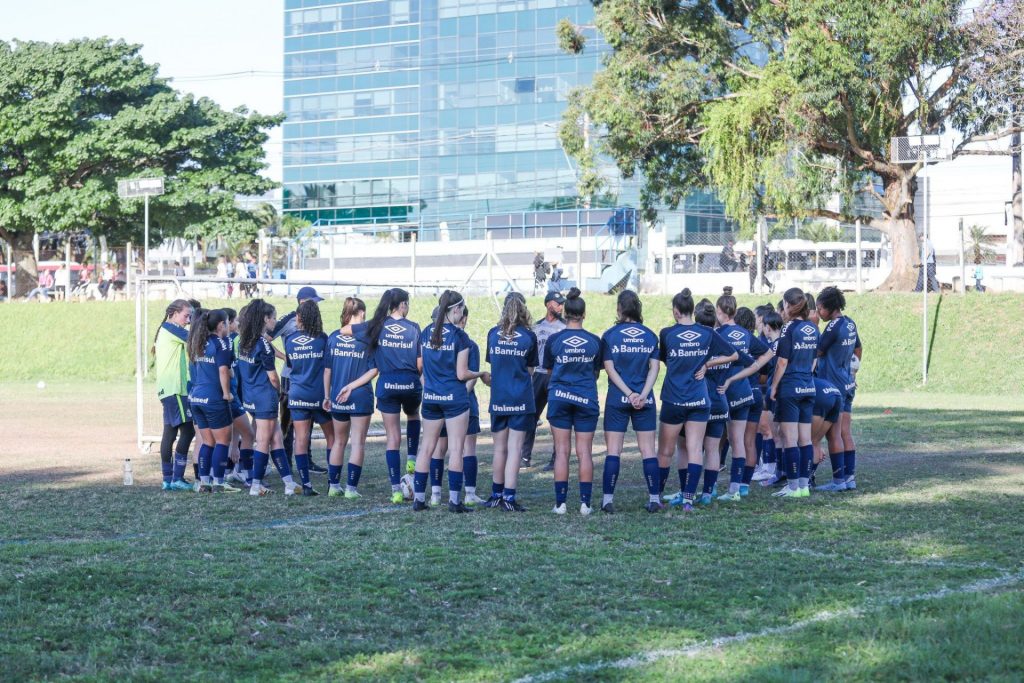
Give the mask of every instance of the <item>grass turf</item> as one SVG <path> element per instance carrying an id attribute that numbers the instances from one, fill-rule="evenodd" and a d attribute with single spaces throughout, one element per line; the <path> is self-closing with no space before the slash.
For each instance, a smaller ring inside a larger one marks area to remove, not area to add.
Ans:
<path id="1" fill-rule="evenodd" d="M 646 497 L 634 443 L 628 438 L 614 516 L 551 516 L 552 477 L 532 470 L 520 482 L 527 515 L 419 513 L 387 505 L 382 443 L 370 445 L 360 501 L 285 499 L 279 492 L 269 499 L 160 493 L 157 458 L 136 459 L 137 487 L 119 486 L 118 450 L 90 444 L 90 461 L 47 470 L 48 459 L 8 429 L 42 427 L 57 407 L 79 396 L 77 386 L 58 384 L 38 393 L 33 386 L 12 384 L 0 396 L 3 433 L 14 436 L 0 456 L 0 568 L 1 677 L 8 679 L 181 680 L 273 679 L 442 681 L 455 680 L 851 680 L 1020 679 L 1024 532 L 1019 522 L 1024 469 L 1020 460 L 1020 399 L 861 394 L 856 415 L 860 491 L 801 502 L 776 500 L 757 487 L 749 500 L 684 514 L 649 515 L 639 509 Z M 81 406 L 72 419 L 93 422 L 122 449 L 131 446 L 120 411 L 133 400 L 130 385 L 104 386 L 105 407 Z M 481 491 L 489 486 L 489 441 L 481 443 Z M 596 487 L 604 457 L 598 438 Z M 570 503 L 576 499 L 575 474 L 571 476 Z M 744 635 L 716 645 L 716 637 Z"/>

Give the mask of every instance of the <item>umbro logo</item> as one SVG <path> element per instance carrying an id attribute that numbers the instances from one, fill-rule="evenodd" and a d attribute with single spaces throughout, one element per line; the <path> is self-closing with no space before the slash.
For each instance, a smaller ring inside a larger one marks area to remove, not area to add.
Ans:
<path id="1" fill-rule="evenodd" d="M 735 341 L 739 341 L 743 340 L 745 336 L 744 333 L 739 330 L 732 330 L 727 336 L 731 339 Z"/>
<path id="2" fill-rule="evenodd" d="M 852 332 L 855 330 L 855 326 L 853 322 L 847 322 L 846 326 L 849 331 Z"/>
<path id="3" fill-rule="evenodd" d="M 639 337 L 644 335 L 644 330 L 636 327 L 630 327 L 622 330 L 622 334 L 628 338 L 635 339 Z"/>
<path id="4" fill-rule="evenodd" d="M 693 342 L 701 337 L 700 333 L 692 330 L 687 330 L 677 335 L 678 338 L 682 339 L 687 342 Z"/>
<path id="5" fill-rule="evenodd" d="M 579 347 L 587 343 L 586 339 L 579 336 L 573 335 L 563 340 L 566 345 L 575 348 Z"/>
<path id="6" fill-rule="evenodd" d="M 300 335 L 296 337 L 293 340 L 296 345 L 303 346 L 308 344 L 313 341 L 313 338 L 309 337 L 305 335 Z"/>
<path id="7" fill-rule="evenodd" d="M 402 325 L 396 324 L 392 324 L 385 326 L 386 330 L 394 334 L 400 334 L 404 333 L 405 329 Z"/>
<path id="8" fill-rule="evenodd" d="M 507 335 L 503 333 L 500 336 L 502 340 L 511 341 L 519 338 L 523 335 L 517 331 L 513 331 L 511 335 Z"/>
<path id="9" fill-rule="evenodd" d="M 351 336 L 343 335 L 339 335 L 338 339 L 341 343 L 350 344 L 354 342 L 355 338 Z"/>

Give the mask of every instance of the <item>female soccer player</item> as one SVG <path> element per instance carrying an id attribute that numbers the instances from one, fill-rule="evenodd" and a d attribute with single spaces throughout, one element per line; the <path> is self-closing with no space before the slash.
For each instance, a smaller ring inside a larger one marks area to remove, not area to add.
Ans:
<path id="1" fill-rule="evenodd" d="M 816 375 L 831 382 L 844 396 L 840 426 L 840 434 L 843 450 L 835 453 L 830 446 L 830 457 L 833 473 L 832 482 L 817 488 L 828 491 L 856 490 L 855 473 L 855 445 L 852 433 L 852 407 L 856 386 L 851 368 L 854 356 L 859 362 L 861 355 L 861 346 L 857 327 L 854 321 L 843 313 L 846 303 L 844 294 L 837 287 L 827 287 L 818 294 L 817 311 L 821 319 L 827 321 L 819 343 Z"/>
<path id="2" fill-rule="evenodd" d="M 456 292 L 447 289 L 439 298 L 437 319 L 432 327 L 422 333 L 420 342 L 421 366 L 424 380 L 423 397 L 423 411 L 424 425 L 422 449 L 417 456 L 414 478 L 414 512 L 429 509 L 425 501 L 425 494 L 430 460 L 443 425 L 447 428 L 449 443 L 449 511 L 456 513 L 472 512 L 459 500 L 463 482 L 462 454 L 469 421 L 470 404 L 465 383 L 472 379 L 481 378 L 488 384 L 491 376 L 486 372 L 473 372 L 469 370 L 469 347 L 467 334 L 456 325 L 463 315 L 464 298 Z"/>
<path id="3" fill-rule="evenodd" d="M 547 416 L 553 433 L 556 458 L 554 472 L 556 502 L 553 512 L 562 515 L 566 514 L 569 460 L 572 434 L 575 430 L 575 448 L 579 463 L 580 513 L 585 516 L 591 514 L 593 467 L 592 455 L 594 434 L 600 412 L 596 380 L 602 366 L 600 339 L 582 328 L 587 312 L 580 290 L 574 287 L 568 293 L 564 307 L 567 328 L 551 336 L 545 345 L 543 367 L 550 371 Z"/>
<path id="4" fill-rule="evenodd" d="M 811 432 L 814 398 L 813 370 L 817 354 L 819 335 L 817 327 L 807 320 L 809 309 L 806 297 L 800 288 L 790 288 L 783 296 L 785 316 L 788 322 L 784 325 L 777 345 L 775 374 L 772 379 L 770 396 L 776 403 L 775 417 L 781 426 L 781 433 L 786 451 L 788 486 L 774 495 L 781 497 L 809 498 L 808 484 L 813 456 Z"/>
<path id="5" fill-rule="evenodd" d="M 343 496 L 348 499 L 359 499 L 358 487 L 365 456 L 365 442 L 374 408 L 374 398 L 370 383 L 377 374 L 369 338 L 365 336 L 365 327 L 358 327 L 365 321 L 366 305 L 360 298 L 350 297 L 345 300 L 341 314 L 340 329 L 333 332 L 327 340 L 327 359 L 323 382 L 325 395 L 324 408 L 331 413 L 333 425 L 333 441 L 328 464 L 329 496 Z M 351 441 L 351 447 L 347 469 L 347 482 L 343 495 L 340 483 L 345 448 Z M 341 329 L 357 327 L 362 334 L 344 335 Z M 402 500 L 400 492 L 397 503 Z"/>
<path id="6" fill-rule="evenodd" d="M 816 392 L 812 420 L 812 442 L 814 451 L 810 485 L 814 487 L 814 476 L 817 468 L 824 456 L 821 450 L 821 440 L 827 437 L 829 453 L 843 452 L 843 442 L 841 436 L 840 418 L 843 405 L 843 393 L 830 382 L 819 377 L 814 377 L 814 383 Z"/>
<path id="7" fill-rule="evenodd" d="M 526 434 L 536 419 L 536 409 L 532 383 L 532 372 L 538 364 L 538 340 L 531 328 L 531 319 L 523 296 L 518 293 L 511 293 L 506 296 L 498 324 L 489 330 L 486 340 L 486 360 L 490 365 L 492 377 L 499 377 L 501 382 L 493 383 L 489 408 L 493 438 L 492 493 L 485 506 L 512 512 L 521 512 L 526 510 L 517 500 L 517 484 L 522 448 Z"/>
<path id="8" fill-rule="evenodd" d="M 407 318 L 409 310 L 409 292 L 394 287 L 384 293 L 370 321 L 343 326 L 339 331 L 341 335 L 368 339 L 368 350 L 374 357 L 379 374 L 375 393 L 386 431 L 386 460 L 392 488 L 392 503 L 401 503 L 404 499 L 401 493 L 401 413 L 406 414 L 408 458 L 407 466 L 416 459 L 419 449 L 421 423 L 419 413 L 422 400 L 422 388 L 418 363 L 421 331 L 419 325 Z"/>
<path id="9" fill-rule="evenodd" d="M 195 433 L 187 396 L 188 374 L 187 348 L 188 334 L 187 326 L 191 323 L 192 307 L 186 300 L 180 299 L 170 302 L 165 311 L 165 318 L 156 332 L 152 350 L 154 354 L 158 396 L 163 408 L 163 430 L 160 450 L 163 481 L 162 490 L 182 491 L 192 490 L 192 486 L 184 478 L 189 453 Z"/>
<path id="10" fill-rule="evenodd" d="M 747 434 L 750 414 L 753 409 L 759 418 L 762 407 L 752 408 L 756 400 L 760 400 L 760 390 L 755 398 L 752 384 L 748 381 L 732 383 L 725 397 L 728 401 L 728 436 L 733 455 L 730 467 L 729 492 L 718 498 L 723 501 L 737 501 L 741 499 L 741 486 L 749 484 L 757 457 L 757 453 L 747 454 Z M 761 357 L 769 348 L 747 329 L 736 322 L 737 306 L 731 287 L 727 287 L 725 293 L 716 301 L 716 317 L 719 324 L 719 334 L 744 356 Z M 738 373 L 742 368 L 736 364 L 723 367 L 727 377 Z M 750 441 L 754 434 L 756 423 L 751 429 Z"/>
<path id="11" fill-rule="evenodd" d="M 734 363 L 726 362 L 710 368 L 706 371 L 704 378 L 711 406 L 703 443 L 704 454 L 703 485 L 702 494 L 699 501 L 702 505 L 709 505 L 716 496 L 716 484 L 721 469 L 722 443 L 730 416 L 729 402 L 726 395 L 717 393 L 717 388 L 729 374 L 729 369 Z M 697 324 L 712 330 L 716 328 L 716 317 L 715 308 L 708 299 L 704 299 L 695 306 L 694 320 Z M 747 361 L 744 365 L 749 365 L 752 361 L 744 352 L 737 351 L 740 361 Z M 682 434 L 678 446 L 685 447 L 685 439 Z M 678 500 L 675 504 L 685 503 L 685 500 Z"/>
<path id="12" fill-rule="evenodd" d="M 706 369 L 738 360 L 738 353 L 713 330 L 695 323 L 693 318 L 695 306 L 690 290 L 684 289 L 673 298 L 672 305 L 676 325 L 663 329 L 659 336 L 660 360 L 666 364 L 666 374 L 661 393 L 662 402 L 659 437 L 659 474 L 662 482 L 667 479 L 677 440 L 681 432 L 685 434 L 686 454 L 688 463 L 685 473 L 680 469 L 683 509 L 690 512 L 703 467 L 703 444 L 711 407 L 711 402 L 704 376 Z"/>
<path id="13" fill-rule="evenodd" d="M 299 472 L 303 496 L 318 496 L 310 481 L 310 453 L 304 452 L 310 443 L 313 421 L 322 427 L 329 452 L 335 439 L 331 415 L 323 406 L 325 399 L 325 359 L 328 339 L 323 330 L 323 324 L 318 304 L 315 299 L 307 299 L 298 306 L 296 313 L 297 329 L 284 340 L 287 361 L 291 368 L 288 392 L 288 405 L 295 433 L 295 464 Z"/>
<path id="14" fill-rule="evenodd" d="M 240 381 L 237 363 L 239 321 L 235 310 L 231 308 L 224 308 L 228 321 L 228 343 L 232 350 L 232 359 L 231 390 L 233 397 L 230 407 L 233 431 L 228 460 L 234 460 L 235 464 L 234 471 L 228 474 L 226 479 L 250 486 L 253 454 L 254 434 L 250 420 L 241 403 Z"/>
<path id="15" fill-rule="evenodd" d="M 200 492 L 224 492 L 224 477 L 232 431 L 230 405 L 233 398 L 230 387 L 232 352 L 226 339 L 228 332 L 226 312 L 220 310 L 205 311 L 192 325 L 188 342 L 188 351 L 192 380 L 189 400 L 202 443 L 198 458 L 200 481 Z"/>
<path id="16" fill-rule="evenodd" d="M 744 447 L 746 455 L 739 491 L 741 497 L 749 496 L 749 487 L 757 466 L 762 443 L 758 429 L 764 407 L 764 398 L 759 381 L 755 375 L 747 378 L 754 399 L 749 409 L 744 435 Z M 737 310 L 734 320 L 735 324 L 750 333 L 750 343 L 747 350 L 750 355 L 758 357 L 768 350 L 768 346 L 756 333 L 757 326 L 755 314 L 750 308 L 741 307 Z"/>
<path id="17" fill-rule="evenodd" d="M 252 300 L 240 314 L 240 328 L 238 366 L 240 372 L 243 406 L 256 421 L 256 434 L 250 496 L 268 495 L 272 491 L 261 484 L 271 457 L 285 484 L 285 495 L 294 495 L 296 487 L 284 448 L 283 437 L 278 419 L 278 410 L 280 379 L 276 370 L 274 350 L 267 338 L 276 323 L 276 308 L 259 298 Z"/>
<path id="18" fill-rule="evenodd" d="M 644 509 L 652 513 L 664 509 L 659 499 L 660 479 L 655 438 L 657 423 L 657 410 L 652 392 L 659 373 L 658 336 L 643 324 L 642 304 L 638 295 L 631 290 L 625 290 L 618 295 L 616 324 L 602 335 L 602 360 L 609 382 L 605 405 L 604 426 L 607 454 L 603 474 L 602 512 L 614 514 L 614 491 L 620 469 L 620 459 L 626 431 L 631 422 L 642 458 L 644 477 L 649 491 L 649 500 Z"/>

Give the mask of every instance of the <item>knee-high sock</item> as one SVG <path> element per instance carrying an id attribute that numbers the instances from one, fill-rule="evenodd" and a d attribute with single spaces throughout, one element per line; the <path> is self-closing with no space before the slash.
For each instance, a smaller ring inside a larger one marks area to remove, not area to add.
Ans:
<path id="1" fill-rule="evenodd" d="M 227 444 L 216 444 L 213 450 L 212 457 L 212 475 L 215 480 L 222 481 L 224 477 L 228 459 L 229 447 Z"/>
<path id="2" fill-rule="evenodd" d="M 214 448 L 205 444 L 202 444 L 199 449 L 198 456 L 198 466 L 199 476 L 204 479 L 209 478 L 211 470 L 213 452 Z"/>
<path id="3" fill-rule="evenodd" d="M 407 421 L 407 451 L 409 459 L 415 459 L 418 453 L 418 449 L 420 440 L 421 428 L 421 421 L 418 419 L 411 419 Z"/>
<path id="4" fill-rule="evenodd" d="M 431 458 L 430 463 L 429 471 L 430 479 L 430 483 L 432 487 L 440 487 L 442 483 L 442 479 L 444 470 L 444 460 Z"/>
<path id="5" fill-rule="evenodd" d="M 644 458 L 642 462 L 645 481 L 650 496 L 657 496 L 660 492 L 661 485 L 659 468 L 657 458 Z"/>
<path id="6" fill-rule="evenodd" d="M 604 495 L 613 495 L 620 470 L 621 463 L 620 456 L 616 455 L 608 455 L 605 460 L 602 479 L 602 491 Z"/>
<path id="7" fill-rule="evenodd" d="M 472 489 L 474 493 L 477 485 L 478 468 L 478 460 L 476 455 L 468 455 L 463 457 L 463 467 L 465 486 L 467 490 Z"/>
<path id="8" fill-rule="evenodd" d="M 694 464 L 692 463 L 687 465 L 687 479 L 684 491 L 684 499 L 691 502 L 693 501 L 703 468 L 702 464 Z"/>
<path id="9" fill-rule="evenodd" d="M 310 456 L 304 453 L 300 454 L 298 453 L 294 455 L 296 467 L 299 473 L 300 479 L 303 486 L 307 486 L 310 485 Z"/>
<path id="10" fill-rule="evenodd" d="M 387 450 L 385 454 L 389 479 L 392 486 L 396 486 L 400 484 L 401 476 L 401 466 L 400 451 L 396 450 Z"/>

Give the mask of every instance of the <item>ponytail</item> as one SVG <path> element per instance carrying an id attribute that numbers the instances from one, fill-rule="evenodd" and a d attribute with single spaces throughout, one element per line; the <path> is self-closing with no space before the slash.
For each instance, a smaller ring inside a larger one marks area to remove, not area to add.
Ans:
<path id="1" fill-rule="evenodd" d="M 341 327 L 347 326 L 358 312 L 366 312 L 366 305 L 364 301 L 355 297 L 347 297 L 344 302 L 341 315 Z"/>
<path id="2" fill-rule="evenodd" d="M 273 316 L 276 312 L 276 308 L 262 299 L 257 298 L 252 300 L 240 313 L 239 324 L 239 351 L 243 354 L 251 354 L 258 340 L 263 337 L 265 330 L 265 321 L 268 316 Z"/>
<path id="3" fill-rule="evenodd" d="M 303 332 L 312 337 L 320 337 L 323 333 L 323 324 L 320 310 L 317 302 L 310 298 L 299 305 L 296 312 L 297 322 Z"/>
<path id="4" fill-rule="evenodd" d="M 448 320 L 448 316 L 450 311 L 460 305 L 464 304 L 464 300 L 460 293 L 450 290 L 445 290 L 439 298 L 438 307 L 438 314 L 434 322 L 430 342 L 431 349 L 439 349 L 442 343 L 444 326 Z"/>
<path id="5" fill-rule="evenodd" d="M 215 332 L 220 323 L 227 321 L 227 314 L 221 310 L 203 310 L 199 317 L 192 323 L 188 340 L 188 356 L 190 361 L 194 362 L 204 354 L 207 343 L 211 334 Z"/>
<path id="6" fill-rule="evenodd" d="M 170 303 L 165 310 L 165 317 L 155 332 L 153 343 L 150 350 L 150 353 L 155 355 L 156 349 L 155 345 L 161 329 L 162 325 L 168 321 L 171 316 L 180 312 L 190 305 L 189 301 L 182 299 L 177 299 Z"/>
<path id="7" fill-rule="evenodd" d="M 783 296 L 783 300 L 790 309 L 789 317 L 792 319 L 806 319 L 808 312 L 808 301 L 806 296 L 800 288 L 794 287 L 787 290 Z"/>
<path id="8" fill-rule="evenodd" d="M 521 326 L 529 330 L 531 325 L 530 316 L 523 295 L 517 292 L 512 292 L 506 296 L 498 324 L 500 334 L 509 339 L 515 332 L 516 327 Z"/>
<path id="9" fill-rule="evenodd" d="M 385 291 L 368 326 L 368 346 L 370 351 L 374 351 L 378 347 L 379 336 L 384 326 L 386 320 L 401 304 L 409 301 L 409 292 L 399 288 L 393 288 Z"/>

